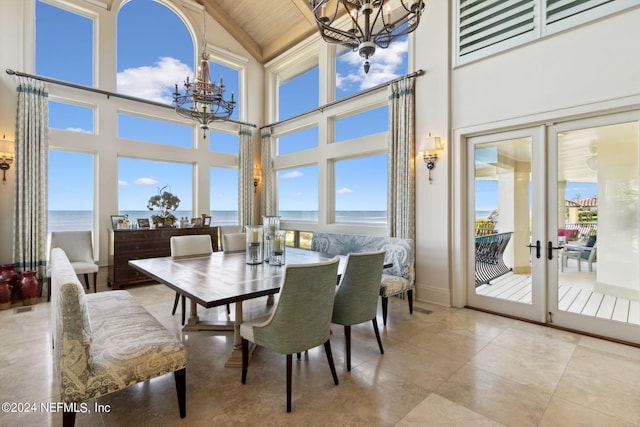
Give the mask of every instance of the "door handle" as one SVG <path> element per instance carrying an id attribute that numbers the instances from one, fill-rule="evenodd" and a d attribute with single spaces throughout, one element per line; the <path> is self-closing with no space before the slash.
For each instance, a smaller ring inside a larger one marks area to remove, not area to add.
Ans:
<path id="1" fill-rule="evenodd" d="M 527 245 L 527 247 L 532 248 L 536 248 L 536 258 L 541 258 L 541 245 L 539 240 L 537 240 L 536 243 L 536 245 L 530 245 L 532 244 Z"/>
<path id="2" fill-rule="evenodd" d="M 554 247 L 551 241 L 548 241 L 548 259 L 551 260 L 553 259 L 553 250 L 556 249 L 564 249 L 561 247 Z"/>

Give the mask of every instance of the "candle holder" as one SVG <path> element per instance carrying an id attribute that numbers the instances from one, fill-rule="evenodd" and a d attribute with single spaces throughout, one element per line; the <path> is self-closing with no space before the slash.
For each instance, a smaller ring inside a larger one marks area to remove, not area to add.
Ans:
<path id="1" fill-rule="evenodd" d="M 245 226 L 246 232 L 246 264 L 261 264 L 263 260 L 263 226 L 249 225 Z"/>
<path id="2" fill-rule="evenodd" d="M 269 261 L 270 265 L 279 266 L 284 265 L 286 261 L 286 230 L 279 230 L 275 232 L 274 237 L 272 241 L 271 250 L 269 257 Z"/>
<path id="3" fill-rule="evenodd" d="M 280 229 L 280 216 L 262 216 L 263 221 L 264 233 L 264 259 L 269 263 L 272 251 L 271 249 L 275 236 L 276 232 Z"/>

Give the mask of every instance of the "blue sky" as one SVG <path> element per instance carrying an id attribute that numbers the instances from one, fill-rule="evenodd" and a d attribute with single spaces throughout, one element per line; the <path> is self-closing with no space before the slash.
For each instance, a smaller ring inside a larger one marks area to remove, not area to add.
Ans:
<path id="1" fill-rule="evenodd" d="M 194 56 L 193 40 L 180 18 L 164 6 L 150 0 L 132 0 L 124 5 L 118 16 L 117 32 L 117 90 L 137 97 L 170 104 L 175 83 L 181 86 L 187 76 L 193 80 Z M 36 8 L 36 74 L 88 85 L 93 85 L 92 42 L 93 25 L 91 20 L 38 1 Z M 172 192 L 181 198 L 180 209 L 192 209 L 192 177 L 190 165 L 121 158 L 118 164 L 119 210 L 145 209 L 146 201 L 161 187 L 169 183 Z M 372 168 L 386 171 L 386 155 L 340 163 L 336 180 L 336 206 L 346 210 L 386 210 L 386 187 L 386 172 L 371 175 Z M 371 59 L 371 70 L 366 76 L 362 69 L 363 61 L 356 52 L 344 51 L 337 57 L 337 99 L 406 74 L 408 44 L 406 38 L 385 49 L 378 49 Z M 50 155 L 50 209 L 92 209 L 93 183 L 86 177 L 94 172 L 90 155 L 56 151 Z M 121 115 L 118 120 L 118 137 L 191 147 L 191 127 L 164 123 L 132 116 Z M 317 166 L 283 171 L 280 175 L 280 209 L 285 210 L 317 210 L 318 198 Z M 286 118 L 318 106 L 318 71 L 316 67 L 280 87 L 281 106 L 280 118 Z M 94 132 L 91 109 L 52 101 L 50 108 L 50 127 L 82 132 Z M 363 135 L 363 129 L 370 133 L 386 131 L 388 123 L 386 106 L 353 118 L 339 121 L 336 125 L 336 142 Z M 235 210 L 237 206 L 237 185 L 228 185 L 229 179 L 237 180 L 237 172 L 213 167 L 211 179 L 212 209 Z M 226 88 L 226 98 L 238 91 L 238 71 L 211 62 L 211 80 L 217 82 L 222 75 Z M 317 129 L 311 129 L 282 140 L 282 150 L 298 150 L 317 145 Z M 208 137 L 211 150 L 233 153 L 238 152 L 238 136 L 212 131 Z M 216 40 L 209 27 L 208 39 Z M 82 166 L 68 168 L 71 161 Z M 198 56 L 203 46 L 195 46 Z M 232 117 L 238 119 L 237 110 Z"/>

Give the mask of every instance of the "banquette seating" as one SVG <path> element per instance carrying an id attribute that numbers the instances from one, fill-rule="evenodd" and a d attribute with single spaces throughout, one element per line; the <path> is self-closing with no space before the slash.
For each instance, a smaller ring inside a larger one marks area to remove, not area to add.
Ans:
<path id="1" fill-rule="evenodd" d="M 413 290 L 415 286 L 415 266 L 414 243 L 412 239 L 361 235 L 315 232 L 312 239 L 311 250 L 326 253 L 330 255 L 346 255 L 353 253 L 385 251 L 384 263 L 391 266 L 383 270 L 380 289 L 380 294 L 382 302 L 383 324 L 387 323 L 388 297 L 406 293 L 411 315 L 413 311 Z"/>
<path id="2" fill-rule="evenodd" d="M 60 379 L 60 399 L 65 405 L 63 416 L 63 426 L 73 426 L 75 422 L 75 412 L 66 408 L 80 407 L 84 402 L 169 373 L 174 373 L 178 399 L 178 407 L 181 418 L 186 417 L 186 373 L 187 353 L 184 345 L 126 291 L 119 290 L 85 295 L 83 287 L 63 250 L 58 247 L 51 250 L 52 316 L 54 355 L 54 367 Z"/>

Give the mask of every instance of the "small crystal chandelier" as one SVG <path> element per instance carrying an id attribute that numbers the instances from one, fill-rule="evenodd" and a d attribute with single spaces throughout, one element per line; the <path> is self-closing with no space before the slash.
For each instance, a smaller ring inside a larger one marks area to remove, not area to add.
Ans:
<path id="1" fill-rule="evenodd" d="M 316 21 L 322 37 L 326 42 L 338 44 L 348 47 L 357 52 L 365 59 L 364 68 L 366 74 L 370 68 L 369 58 L 374 55 L 376 47 L 387 48 L 394 39 L 412 32 L 418 27 L 425 2 L 421 0 L 395 0 L 403 7 L 399 8 L 401 15 L 394 20 L 392 16 L 390 4 L 393 0 L 309 0 Z M 351 29 L 344 29 L 333 26 L 336 20 L 345 14 L 350 17 Z M 387 5 L 384 13 L 383 7 Z"/>
<path id="2" fill-rule="evenodd" d="M 232 92 L 230 100 L 225 100 L 223 96 L 225 89 L 221 76 L 219 84 L 211 83 L 210 79 L 209 60 L 209 54 L 207 53 L 206 30 L 206 21 L 204 27 L 204 40 L 202 53 L 199 67 L 192 83 L 188 76 L 184 84 L 184 93 L 181 94 L 178 89 L 178 84 L 175 85 L 175 91 L 173 94 L 173 100 L 176 112 L 182 117 L 194 119 L 200 123 L 200 127 L 203 131 L 203 138 L 206 138 L 206 132 L 209 128 L 209 123 L 219 120 L 227 120 L 233 112 L 235 105 L 234 96 Z"/>

